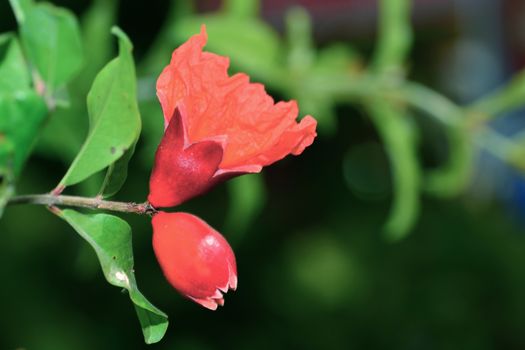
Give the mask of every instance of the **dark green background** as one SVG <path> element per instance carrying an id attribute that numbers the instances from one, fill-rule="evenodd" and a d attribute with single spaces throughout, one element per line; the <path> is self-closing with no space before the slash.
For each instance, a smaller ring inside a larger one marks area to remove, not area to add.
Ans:
<path id="1" fill-rule="evenodd" d="M 442 201 L 423 197 L 422 212 L 416 226 L 407 238 L 397 243 L 387 243 L 381 235 L 390 200 L 388 162 L 377 142 L 378 137 L 361 110 L 342 105 L 337 109 L 338 127 L 333 135 L 322 134 L 300 157 L 290 157 L 262 171 L 267 191 L 264 209 L 245 231 L 229 232 L 223 230 L 230 203 L 225 184 L 184 205 L 182 209 L 197 214 L 223 233 L 232 243 L 238 259 L 239 290 L 227 295 L 225 308 L 211 312 L 179 296 L 164 279 L 151 250 L 149 218 L 123 215 L 133 227 L 136 277 L 143 293 L 170 316 L 170 327 L 164 341 L 148 347 L 155 349 L 523 349 L 525 345 L 525 239 L 522 221 L 516 219 L 516 210 L 497 201 L 480 201 L 471 196 Z M 40 207 L 7 207 L 0 226 L 0 349 L 146 349 L 134 310 L 127 297 L 105 282 L 94 254 L 67 224 Z M 118 23 L 133 41 L 138 66 L 158 33 L 169 4 L 151 1 L 146 5 L 142 2 L 123 2 L 118 15 Z M 18 193 L 44 193 L 54 187 L 67 169 L 67 165 L 52 154 L 39 151 L 31 159 L 19 180 Z M 143 201 L 147 195 L 152 153 L 145 146 L 155 133 L 148 132 L 138 146 L 137 155 L 130 163 L 129 180 L 116 198 L 128 201 Z M 425 60 L 428 50 L 450 40 L 451 34 L 445 25 L 423 34 L 413 50 L 413 72 L 420 80 L 432 82 L 433 76 Z M 0 32 L 16 29 L 16 25 L 7 2 L 0 3 Z M 345 180 L 345 171 L 360 177 L 369 192 L 352 191 Z M 144 118 L 159 118 L 152 123 L 161 129 L 162 118 L 158 105 L 141 106 Z M 90 3 L 86 1 L 54 1 L 57 5 L 69 7 L 80 17 Z M 349 151 L 364 144 L 371 145 L 363 151 L 365 155 L 346 163 Z M 372 46 L 373 36 L 358 39 L 358 46 L 366 52 Z M 74 188 L 72 193 L 90 192 L 88 186 Z M 422 151 L 425 161 L 432 165 L 433 160 Z"/>

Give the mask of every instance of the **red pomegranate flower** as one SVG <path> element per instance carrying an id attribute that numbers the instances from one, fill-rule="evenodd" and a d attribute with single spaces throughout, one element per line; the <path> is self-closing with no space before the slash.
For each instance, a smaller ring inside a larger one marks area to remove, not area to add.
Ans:
<path id="1" fill-rule="evenodd" d="M 298 155 L 313 142 L 316 135 L 316 120 L 307 115 L 297 124 L 298 107 L 295 101 L 274 103 L 273 99 L 266 93 L 263 84 L 249 83 L 249 77 L 242 73 L 228 76 L 229 58 L 202 51 L 208 37 L 203 25 L 200 34 L 195 35 L 173 52 L 171 62 L 162 72 L 157 82 L 157 92 L 163 111 L 165 122 L 165 134 L 158 148 L 150 181 L 149 202 L 156 207 L 168 207 L 177 205 L 208 190 L 217 183 L 237 175 L 260 172 L 262 168 L 290 154 Z"/>
<path id="2" fill-rule="evenodd" d="M 237 286 L 237 273 L 235 257 L 233 251 L 224 237 L 199 218 L 193 215 L 185 213 L 171 213 L 159 212 L 152 218 L 153 232 L 153 246 L 155 254 L 164 274 L 171 285 L 183 295 L 212 310 L 216 309 L 218 305 L 224 306 L 223 294 L 230 289 L 235 290 Z"/>

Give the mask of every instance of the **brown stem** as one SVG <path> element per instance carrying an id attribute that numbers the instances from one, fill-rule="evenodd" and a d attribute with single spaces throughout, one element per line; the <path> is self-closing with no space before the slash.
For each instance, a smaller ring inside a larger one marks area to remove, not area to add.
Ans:
<path id="1" fill-rule="evenodd" d="M 10 198 L 7 204 L 9 205 L 24 204 L 31 204 L 51 206 L 57 206 L 78 207 L 92 209 L 98 209 L 130 213 L 152 215 L 158 211 L 147 202 L 143 203 L 121 202 L 104 200 L 99 197 L 93 197 L 93 198 L 73 196 L 63 195 L 42 194 L 38 195 L 23 195 Z"/>

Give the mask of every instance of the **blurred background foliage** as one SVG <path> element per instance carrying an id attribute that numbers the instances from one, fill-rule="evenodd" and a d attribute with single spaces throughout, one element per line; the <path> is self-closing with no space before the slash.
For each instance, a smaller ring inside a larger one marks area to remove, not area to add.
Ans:
<path id="1" fill-rule="evenodd" d="M 85 98 L 97 72 L 118 52 L 109 28 L 117 23 L 133 41 L 138 80 L 138 95 L 143 128 L 126 184 L 116 198 L 125 201 L 144 201 L 153 156 L 163 131 L 160 107 L 155 96 L 155 81 L 174 49 L 206 23 L 209 36 L 207 49 L 231 57 L 231 72 L 244 71 L 267 88 L 278 99 L 298 99 L 301 115 L 312 114 L 319 122 L 319 138 L 300 158 L 290 157 L 256 175 L 240 177 L 185 205 L 181 208 L 197 214 L 221 231 L 236 249 L 240 281 L 239 290 L 226 298 L 226 307 L 213 313 L 178 297 L 164 280 L 151 250 L 149 219 L 123 215 L 133 228 L 136 276 L 142 291 L 171 317 L 166 340 L 150 347 L 162 349 L 289 349 L 362 349 L 522 349 L 525 345 L 525 253 L 524 221 L 525 187 L 521 174 L 525 166 L 524 128 L 525 76 L 518 73 L 525 63 L 524 4 L 518 0 L 393 0 L 181 1 L 119 2 L 115 0 L 57 0 L 52 3 L 70 9 L 79 17 L 84 53 L 83 66 L 66 88 L 45 99 L 52 116 L 47 119 L 29 162 L 17 180 L 16 193 L 45 193 L 55 187 L 82 145 L 89 126 Z M 39 207 L 7 207 L 0 223 L 1 330 L 1 349 L 141 349 L 145 347 L 132 307 L 119 291 L 107 287 L 93 251 L 64 223 Z M 17 24 L 6 0 L 0 3 L 0 32 L 16 31 Z M 92 197 L 100 188 L 102 173 L 72 188 L 71 193 Z M 29 77 L 12 80 L 0 69 L 0 86 L 17 81 L 25 90 Z M 13 190 L 5 183 L 16 174 L 5 174 L 0 192 Z M 0 139 L 0 158 L 10 146 Z M 33 113 L 39 125 L 41 112 Z"/>

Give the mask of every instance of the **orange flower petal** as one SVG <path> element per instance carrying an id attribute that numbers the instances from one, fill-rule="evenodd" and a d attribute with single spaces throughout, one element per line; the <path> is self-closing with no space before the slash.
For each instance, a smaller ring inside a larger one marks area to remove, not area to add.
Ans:
<path id="1" fill-rule="evenodd" d="M 239 171 L 258 172 L 262 167 L 270 164 L 290 154 L 298 155 L 312 143 L 316 135 L 316 122 L 310 115 L 297 123 L 298 108 L 295 101 L 274 103 L 273 99 L 267 94 L 262 84 L 250 83 L 247 75 L 239 74 L 229 77 L 227 71 L 230 59 L 215 54 L 201 51 L 208 40 L 204 25 L 200 34 L 195 35 L 173 52 L 171 63 L 162 72 L 157 83 L 157 94 L 161 103 L 166 125 L 170 122 L 176 107 L 180 108 L 187 130 L 189 142 L 194 143 L 223 135 L 225 141 L 223 158 L 219 166 L 218 174 Z"/>

